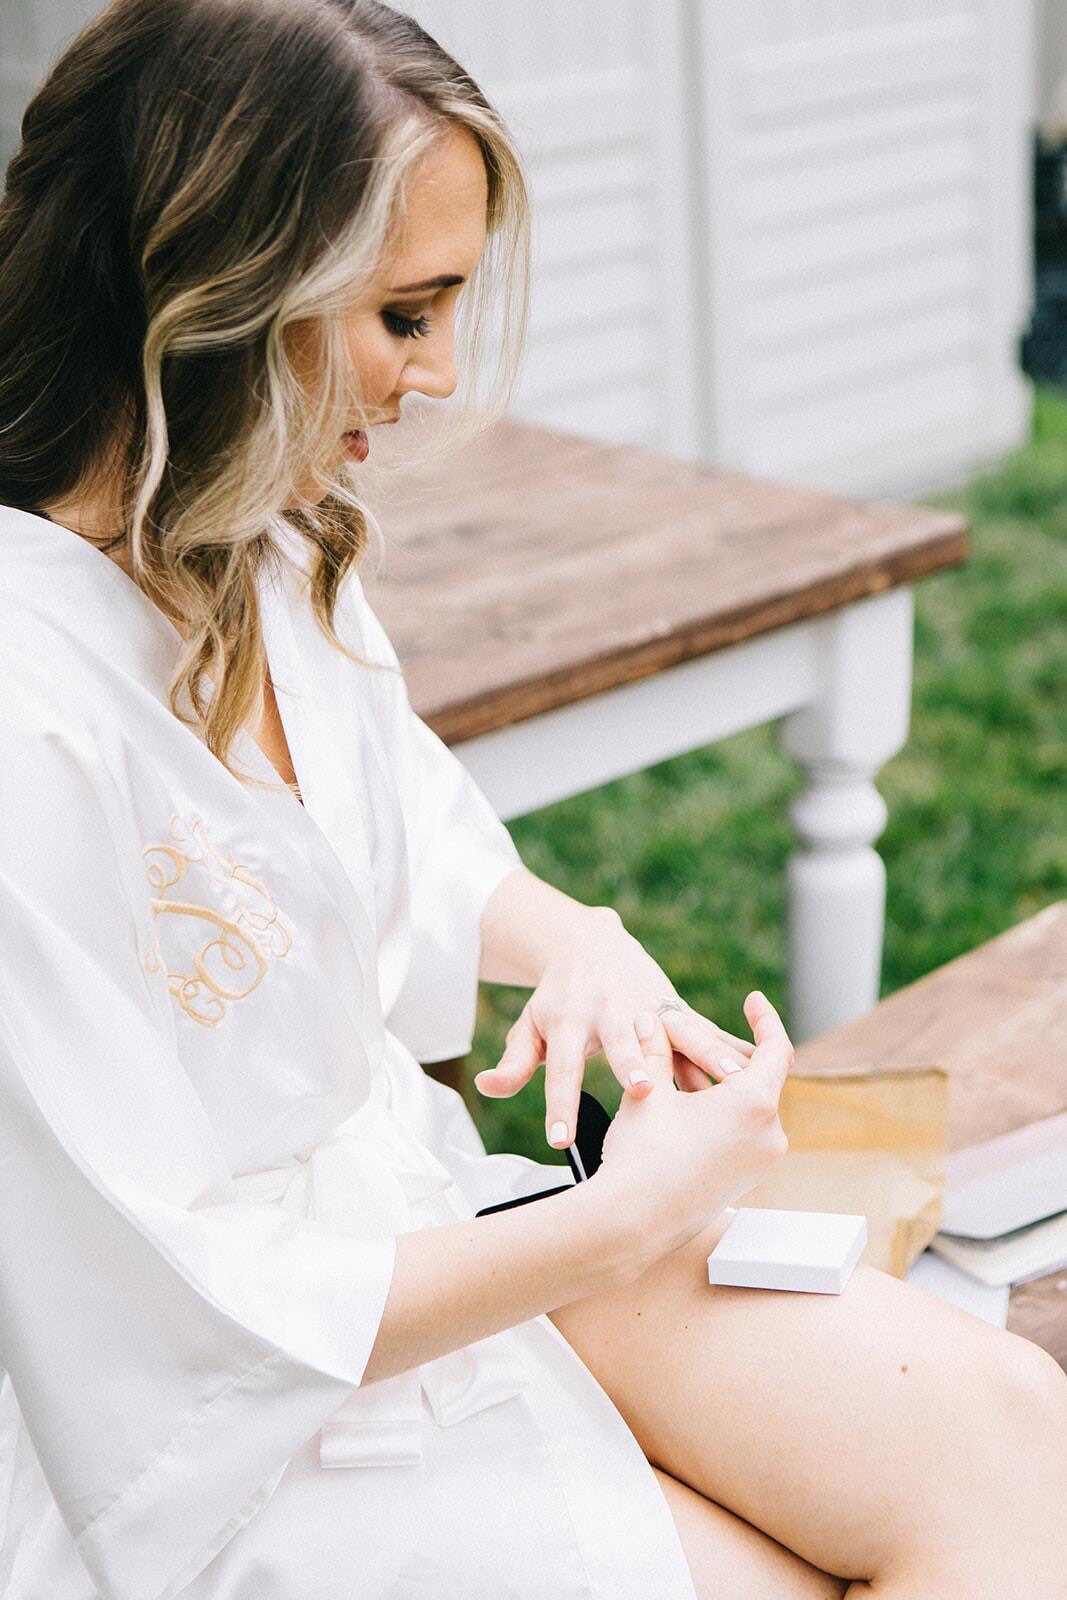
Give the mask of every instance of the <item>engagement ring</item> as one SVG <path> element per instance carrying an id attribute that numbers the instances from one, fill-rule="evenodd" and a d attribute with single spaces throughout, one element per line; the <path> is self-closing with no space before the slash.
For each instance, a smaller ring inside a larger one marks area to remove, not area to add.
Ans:
<path id="1" fill-rule="evenodd" d="M 655 1007 L 655 1012 L 658 1016 L 668 1009 L 675 1009 L 681 1011 L 685 1010 L 685 1002 L 678 997 L 669 997 Z"/>

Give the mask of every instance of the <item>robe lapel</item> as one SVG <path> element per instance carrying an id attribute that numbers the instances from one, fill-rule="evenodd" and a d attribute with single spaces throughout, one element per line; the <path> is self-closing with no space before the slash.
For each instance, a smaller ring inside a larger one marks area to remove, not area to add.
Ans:
<path id="1" fill-rule="evenodd" d="M 373 864 L 355 766 L 359 752 L 352 747 L 350 709 L 352 664 L 333 648 L 321 633 L 301 589 L 307 579 L 287 564 L 279 576 L 268 575 L 261 586 L 260 601 L 263 633 L 275 696 L 304 806 L 289 795 L 293 810 L 306 813 L 292 825 L 312 826 L 318 859 L 328 873 L 332 892 L 361 949 L 373 954 L 378 944 Z M 373 985 L 378 1023 L 381 1027 L 381 1008 L 376 978 Z M 277 775 L 251 737 L 250 743 L 276 780 Z"/>

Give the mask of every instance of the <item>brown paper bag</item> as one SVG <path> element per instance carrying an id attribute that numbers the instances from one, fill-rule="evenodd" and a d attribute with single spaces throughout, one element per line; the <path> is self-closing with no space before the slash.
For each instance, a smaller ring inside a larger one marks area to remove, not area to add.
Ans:
<path id="1" fill-rule="evenodd" d="M 758 1186 L 734 1202 L 736 1206 L 856 1213 L 866 1215 L 869 1239 L 861 1259 L 901 1279 L 938 1231 L 942 1218 L 947 1152 L 948 1072 L 938 1067 L 875 1069 L 861 1066 L 823 1071 L 817 1077 L 791 1073 L 784 1085 L 778 1113 L 790 1145 L 785 1156 Z"/>

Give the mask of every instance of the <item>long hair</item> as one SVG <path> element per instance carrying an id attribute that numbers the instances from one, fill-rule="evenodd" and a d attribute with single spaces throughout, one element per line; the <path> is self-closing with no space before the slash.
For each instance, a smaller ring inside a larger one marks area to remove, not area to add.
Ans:
<path id="1" fill-rule="evenodd" d="M 279 518 L 307 542 L 311 604 L 329 642 L 360 663 L 334 632 L 335 605 L 344 574 L 367 549 L 369 511 L 350 463 L 325 468 L 324 442 L 336 445 L 338 417 L 367 416 L 344 336 L 344 315 L 384 261 L 403 209 L 406 181 L 444 133 L 462 126 L 480 145 L 488 180 L 487 249 L 458 306 L 458 363 L 466 382 L 442 449 L 472 436 L 503 413 L 513 388 L 528 320 L 529 202 L 522 162 L 499 116 L 472 78 L 414 19 L 374 0 L 113 0 L 64 51 L 26 108 L 0 207 L 0 502 L 31 509 L 105 483 L 123 517 L 111 548 L 124 547 L 139 586 L 189 633 L 169 687 L 170 707 L 238 778 L 228 757 L 233 739 L 261 712 L 266 663 L 255 589 L 262 564 L 280 560 Z M 311 335 L 322 381 L 310 398 L 290 357 L 292 333 Z M 488 396 L 479 394 L 487 329 L 502 306 L 501 339 Z M 318 504 L 283 509 L 309 470 L 328 491 Z"/>

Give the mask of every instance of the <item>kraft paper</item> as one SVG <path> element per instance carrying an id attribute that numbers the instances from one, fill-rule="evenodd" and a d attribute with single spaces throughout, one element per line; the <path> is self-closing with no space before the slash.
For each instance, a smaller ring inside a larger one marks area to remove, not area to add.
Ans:
<path id="1" fill-rule="evenodd" d="M 946 1176 L 949 1073 L 937 1066 L 896 1069 L 848 1068 L 812 1076 L 793 1074 L 785 1081 L 778 1113 L 790 1145 L 787 1153 L 764 1180 L 733 1204 L 745 1206 L 859 1213 L 868 1217 L 868 1243 L 860 1259 L 901 1279 L 940 1229 Z"/>

